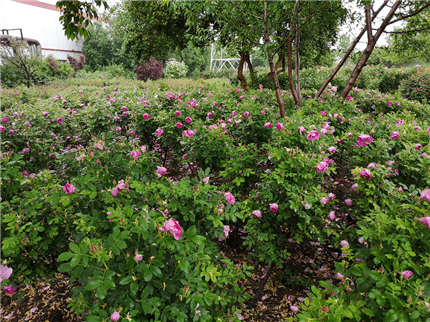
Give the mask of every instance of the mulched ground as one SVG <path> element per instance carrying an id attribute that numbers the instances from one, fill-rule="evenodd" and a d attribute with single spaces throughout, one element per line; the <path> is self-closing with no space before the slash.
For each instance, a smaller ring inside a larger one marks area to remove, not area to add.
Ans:
<path id="1" fill-rule="evenodd" d="M 304 299 L 311 286 L 320 280 L 330 278 L 334 267 L 333 249 L 315 244 L 299 244 L 291 243 L 286 246 L 291 254 L 283 270 L 273 270 L 271 275 L 267 282 L 259 300 L 255 307 L 251 310 L 246 309 L 247 303 L 243 307 L 243 321 L 258 322 L 276 322 L 285 320 L 289 317 L 294 316 L 294 312 L 289 308 L 294 305 L 299 307 L 300 302 Z M 11 296 L 1 291 L 1 321 L 22 322 L 20 321 L 62 322 L 83 321 L 67 309 L 72 286 L 68 283 L 68 275 L 57 273 L 54 281 L 40 280 L 35 286 L 27 288 L 26 293 L 19 299 L 16 294 Z M 252 298 L 257 291 L 269 267 L 255 266 L 251 277 L 246 279 L 240 286 L 245 288 L 245 292 L 250 294 Z M 240 250 L 225 243 L 220 243 L 221 251 L 236 264 L 254 265 L 246 250 Z"/>

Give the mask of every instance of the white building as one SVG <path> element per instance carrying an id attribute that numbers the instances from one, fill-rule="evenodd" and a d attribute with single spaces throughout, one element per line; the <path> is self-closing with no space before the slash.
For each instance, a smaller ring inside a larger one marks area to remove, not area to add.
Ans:
<path id="1" fill-rule="evenodd" d="M 19 29 L 21 29 L 23 37 L 37 40 L 40 44 L 43 57 L 51 55 L 59 60 L 66 61 L 68 54 L 77 58 L 82 51 L 83 40 L 75 41 L 67 39 L 59 19 L 60 13 L 59 9 L 55 7 L 56 0 L 0 0 L 0 30 L 3 35 L 7 34 L 21 38 L 21 33 Z"/>

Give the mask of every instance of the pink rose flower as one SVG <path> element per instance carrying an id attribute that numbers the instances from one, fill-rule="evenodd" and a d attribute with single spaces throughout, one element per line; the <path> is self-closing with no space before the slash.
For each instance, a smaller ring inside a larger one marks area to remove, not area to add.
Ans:
<path id="1" fill-rule="evenodd" d="M 276 127 L 278 130 L 279 131 L 284 130 L 282 129 L 286 129 L 285 128 L 282 123 L 278 122 L 277 121 Z"/>
<path id="2" fill-rule="evenodd" d="M 343 247 L 348 247 L 349 245 L 349 243 L 347 241 L 343 240 L 340 242 L 340 246 Z"/>
<path id="3" fill-rule="evenodd" d="M 390 138 L 396 140 L 399 138 L 399 132 L 397 131 L 395 131 L 390 134 Z"/>
<path id="4" fill-rule="evenodd" d="M 264 124 L 265 127 L 270 129 L 272 127 L 272 123 L 268 122 Z"/>
<path id="5" fill-rule="evenodd" d="M 334 147 L 329 147 L 328 150 L 329 153 L 332 154 L 336 152 L 336 148 Z"/>
<path id="6" fill-rule="evenodd" d="M 417 220 L 425 225 L 427 225 L 427 229 L 428 227 L 430 230 L 430 217 L 426 216 L 421 218 L 420 218 Z"/>
<path id="7" fill-rule="evenodd" d="M 336 218 L 334 210 L 333 212 L 332 210 L 329 214 L 329 220 L 332 221 Z"/>
<path id="8" fill-rule="evenodd" d="M 210 177 L 204 177 L 203 180 L 204 183 L 206 184 L 210 183 L 209 182 Z"/>
<path id="9" fill-rule="evenodd" d="M 373 142 L 373 138 L 371 136 L 362 134 L 357 139 L 357 144 L 360 146 L 365 146 L 372 143 Z"/>
<path id="10" fill-rule="evenodd" d="M 210 118 L 212 118 L 214 116 L 212 112 L 208 112 L 210 113 L 207 113 L 207 117 Z"/>
<path id="11" fill-rule="evenodd" d="M 188 117 L 184 120 L 188 123 L 191 123 L 192 122 L 192 118 L 190 117 Z"/>
<path id="12" fill-rule="evenodd" d="M 229 234 L 230 230 L 230 227 L 227 225 L 225 225 L 224 228 L 223 233 L 224 231 L 224 238 L 219 238 L 219 241 L 221 241 L 227 238 Z"/>
<path id="13" fill-rule="evenodd" d="M 401 274 L 404 279 L 406 279 L 410 278 L 413 274 L 410 270 L 405 270 L 407 271 L 403 271 Z"/>
<path id="14" fill-rule="evenodd" d="M 396 122 L 396 126 L 398 127 L 402 127 L 401 126 L 404 122 L 401 120 L 400 120 Z"/>
<path id="15" fill-rule="evenodd" d="M 299 126 L 301 127 L 298 127 L 300 134 L 300 135 L 305 132 L 306 132 L 306 130 L 303 126 Z"/>
<path id="16" fill-rule="evenodd" d="M 328 203 L 329 203 L 330 200 L 325 197 L 322 197 L 321 202 L 324 206 L 325 205 Z"/>
<path id="17" fill-rule="evenodd" d="M 64 191 L 68 194 L 70 194 L 74 192 L 75 190 L 75 186 L 72 186 L 74 185 L 67 183 L 69 184 L 66 184 L 63 188 Z"/>
<path id="18" fill-rule="evenodd" d="M 157 136 L 161 136 L 164 132 L 161 128 L 158 128 L 155 132 Z"/>
<path id="19" fill-rule="evenodd" d="M 177 222 L 172 218 L 170 219 L 164 223 L 164 225 L 160 228 L 159 229 L 163 231 L 166 231 L 172 234 L 175 239 L 176 240 L 177 240 L 181 239 L 182 229 L 179 224 L 178 222 Z"/>
<path id="20" fill-rule="evenodd" d="M 135 261 L 138 262 L 142 260 L 143 259 L 143 255 L 137 253 L 135 256 Z"/>
<path id="21" fill-rule="evenodd" d="M 278 211 L 279 207 L 276 203 L 272 203 L 271 205 L 270 203 L 270 211 L 271 211 L 275 213 Z"/>
<path id="22" fill-rule="evenodd" d="M 422 145 L 418 143 L 417 143 L 415 147 L 416 150 L 420 150 L 422 147 Z"/>
<path id="23" fill-rule="evenodd" d="M 244 117 L 249 117 L 250 113 L 247 111 L 245 112 L 244 113 Z"/>
<path id="24" fill-rule="evenodd" d="M 252 215 L 256 218 L 260 218 L 262 217 L 261 212 L 262 211 L 256 210 L 252 212 Z"/>
<path id="25" fill-rule="evenodd" d="M 428 190 L 423 190 L 421 194 L 420 198 L 424 199 L 428 202 L 430 203 L 430 189 L 426 189 Z"/>
<path id="26" fill-rule="evenodd" d="M 388 101 L 387 104 L 388 106 L 392 106 L 394 104 L 390 101 Z"/>
<path id="27" fill-rule="evenodd" d="M 183 124 L 181 122 L 177 122 L 179 123 L 176 123 L 176 127 L 179 129 L 183 128 Z"/>
<path id="28" fill-rule="evenodd" d="M 352 201 L 349 199 L 347 199 L 344 201 L 347 206 L 351 206 L 352 205 Z"/>
<path id="29" fill-rule="evenodd" d="M 296 312 L 299 310 L 297 306 L 291 306 L 290 309 L 291 311 Z"/>
<path id="30" fill-rule="evenodd" d="M 377 165 L 376 163 L 371 163 L 367 166 L 368 169 L 372 169 L 378 166 Z"/>
<path id="31" fill-rule="evenodd" d="M 17 291 L 17 287 L 13 287 L 11 283 L 9 286 L 5 286 L 4 289 L 5 292 L 11 295 L 12 295 Z"/>
<path id="32" fill-rule="evenodd" d="M 178 117 L 182 114 L 181 113 L 180 111 L 175 111 L 175 116 Z"/>
<path id="33" fill-rule="evenodd" d="M 160 178 L 165 175 L 165 174 L 167 171 L 168 170 L 164 167 L 161 167 L 157 166 L 157 170 L 155 171 L 158 176 L 158 178 Z"/>
<path id="34" fill-rule="evenodd" d="M 8 279 L 11 276 L 13 269 L 6 266 L 0 265 L 0 283 L 4 280 Z"/>
<path id="35" fill-rule="evenodd" d="M 146 113 L 143 114 L 143 119 L 146 120 L 150 119 L 150 115 Z"/>
<path id="36" fill-rule="evenodd" d="M 130 156 L 136 160 L 138 160 L 138 156 L 141 155 L 141 152 L 136 150 L 133 150 L 130 155 L 132 155 Z"/>
<path id="37" fill-rule="evenodd" d="M 117 312 L 115 311 L 111 314 L 110 321 L 115 322 L 119 320 L 120 316 L 121 315 Z"/>
<path id="38" fill-rule="evenodd" d="M 313 131 L 310 131 L 306 137 L 306 139 L 311 140 L 318 140 L 319 138 L 319 132 L 315 130 L 311 130 Z"/>
<path id="39" fill-rule="evenodd" d="M 61 118 L 57 118 L 57 121 L 60 125 L 63 121 L 63 119 Z"/>
<path id="40" fill-rule="evenodd" d="M 235 197 L 229 192 L 226 192 L 228 193 L 224 193 L 226 194 L 224 195 L 226 199 L 226 201 L 232 205 L 234 205 L 235 201 Z"/>
<path id="41" fill-rule="evenodd" d="M 359 174 L 359 176 L 368 180 L 371 180 L 371 172 L 367 169 L 363 169 Z"/>
<path id="42" fill-rule="evenodd" d="M 324 172 L 328 169 L 329 165 L 329 163 L 325 161 L 324 161 L 317 163 L 317 172 Z"/>

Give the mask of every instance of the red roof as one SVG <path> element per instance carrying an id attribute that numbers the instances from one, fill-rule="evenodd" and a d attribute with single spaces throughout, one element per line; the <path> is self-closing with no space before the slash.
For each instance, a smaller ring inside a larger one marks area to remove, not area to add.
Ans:
<path id="1" fill-rule="evenodd" d="M 60 9 L 58 8 L 54 5 L 49 4 L 35 0 L 11 0 L 11 1 L 19 3 L 37 7 L 54 11 L 60 12 Z"/>

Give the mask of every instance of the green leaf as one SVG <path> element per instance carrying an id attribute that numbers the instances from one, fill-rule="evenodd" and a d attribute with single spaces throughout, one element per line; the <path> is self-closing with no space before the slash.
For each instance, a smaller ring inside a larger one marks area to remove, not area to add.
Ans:
<path id="1" fill-rule="evenodd" d="M 377 281 L 381 280 L 381 276 L 380 272 L 376 271 L 370 271 L 369 275 L 370 275 L 371 278 Z"/>
<path id="2" fill-rule="evenodd" d="M 107 288 L 111 289 L 115 289 L 116 287 L 116 286 L 113 280 L 111 279 L 106 279 L 103 281 L 103 285 Z"/>
<path id="3" fill-rule="evenodd" d="M 80 250 L 79 246 L 73 243 L 71 243 L 70 242 L 69 247 L 73 252 L 77 254 L 81 254 L 81 250 Z"/>
<path id="4" fill-rule="evenodd" d="M 142 307 L 143 311 L 147 314 L 149 314 L 153 312 L 153 308 L 152 306 L 149 302 L 144 300 L 143 302 L 142 300 Z"/>
<path id="5" fill-rule="evenodd" d="M 119 283 L 121 285 L 126 285 L 130 283 L 131 283 L 132 279 L 132 277 L 131 276 L 127 276 L 123 278 Z"/>
<path id="6" fill-rule="evenodd" d="M 419 316 L 420 318 L 420 312 L 418 311 L 413 311 L 410 315 L 410 319 L 411 319 L 413 320 L 418 318 Z"/>
<path id="7" fill-rule="evenodd" d="M 196 226 L 194 225 L 190 227 L 189 228 L 186 233 L 185 236 L 186 239 L 190 239 L 196 235 Z"/>
<path id="8" fill-rule="evenodd" d="M 97 297 L 100 299 L 104 299 L 106 296 L 107 292 L 106 288 L 102 285 L 101 285 L 99 286 L 98 287 L 96 293 L 97 293 Z"/>
<path id="9" fill-rule="evenodd" d="M 147 282 L 151 281 L 153 273 L 152 272 L 146 264 L 143 268 L 144 274 L 144 281 Z"/>
<path id="10" fill-rule="evenodd" d="M 130 286 L 130 290 L 133 294 L 137 293 L 138 289 L 139 289 L 139 285 L 135 280 Z"/>
<path id="11" fill-rule="evenodd" d="M 86 290 L 93 290 L 97 288 L 101 285 L 101 281 L 100 279 L 92 278 L 89 282 L 85 287 Z"/>
<path id="12" fill-rule="evenodd" d="M 206 241 L 206 238 L 202 236 L 198 235 L 197 235 L 193 237 L 192 240 L 195 244 L 200 245 L 204 245 Z"/>
<path id="13" fill-rule="evenodd" d="M 141 294 L 140 298 L 143 299 L 147 298 L 151 292 L 153 288 L 153 286 L 149 283 L 144 289 Z"/>
<path id="14" fill-rule="evenodd" d="M 394 322 L 398 320 L 398 317 L 396 312 L 392 309 L 388 311 L 384 320 L 384 321 L 389 322 Z"/>
<path id="15" fill-rule="evenodd" d="M 351 270 L 352 273 L 356 276 L 363 276 L 362 272 L 359 268 L 354 266 Z"/>
<path id="16" fill-rule="evenodd" d="M 362 311 L 362 312 L 368 316 L 372 317 L 375 316 L 375 313 L 371 310 L 367 308 L 363 308 Z"/>
<path id="17" fill-rule="evenodd" d="M 73 255 L 74 257 L 74 253 L 69 252 L 65 252 L 65 253 L 60 254 L 58 258 L 59 261 L 65 261 L 69 260 Z"/>
<path id="18" fill-rule="evenodd" d="M 69 205 L 70 201 L 70 199 L 66 197 L 63 197 L 62 199 L 62 203 L 65 208 L 67 205 Z"/>

